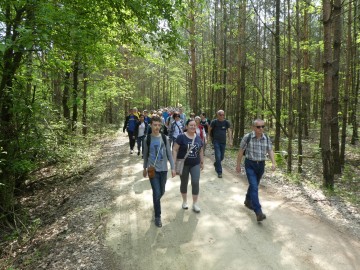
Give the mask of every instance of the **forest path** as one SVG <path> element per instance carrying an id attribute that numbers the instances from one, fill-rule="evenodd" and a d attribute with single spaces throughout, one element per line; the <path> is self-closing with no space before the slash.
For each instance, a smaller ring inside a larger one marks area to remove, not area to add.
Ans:
<path id="1" fill-rule="evenodd" d="M 162 214 L 163 228 L 157 228 L 153 221 L 152 190 L 148 180 L 142 177 L 142 159 L 135 154 L 129 155 L 128 142 L 125 134 L 121 134 L 114 145 L 117 153 L 111 160 L 111 166 L 106 169 L 111 172 L 111 181 L 107 183 L 113 187 L 114 206 L 108 221 L 105 244 L 109 269 L 139 270 L 194 269 L 204 270 L 256 269 L 360 269 L 360 243 L 350 235 L 338 230 L 328 222 L 322 221 L 313 210 L 280 197 L 265 186 L 260 186 L 260 200 L 267 219 L 260 223 L 256 221 L 255 214 L 243 205 L 244 197 L 247 187 L 247 181 L 244 175 L 236 175 L 225 168 L 222 179 L 217 178 L 210 158 L 205 157 L 205 170 L 201 173 L 199 203 L 202 213 L 196 214 L 190 209 L 184 211 L 181 207 L 182 200 L 179 191 L 180 176 L 168 179 L 165 193 L 162 199 Z M 188 202 L 191 207 L 191 198 L 189 193 Z"/>

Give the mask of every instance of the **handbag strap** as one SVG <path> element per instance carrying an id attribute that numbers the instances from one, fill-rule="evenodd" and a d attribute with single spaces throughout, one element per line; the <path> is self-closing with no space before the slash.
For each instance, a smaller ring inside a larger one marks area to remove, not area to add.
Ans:
<path id="1" fill-rule="evenodd" d="M 194 143 L 196 136 L 196 132 L 195 135 L 192 141 L 191 146 L 191 148 L 190 146 L 184 158 L 185 159 L 186 159 L 190 152 L 194 147 Z"/>

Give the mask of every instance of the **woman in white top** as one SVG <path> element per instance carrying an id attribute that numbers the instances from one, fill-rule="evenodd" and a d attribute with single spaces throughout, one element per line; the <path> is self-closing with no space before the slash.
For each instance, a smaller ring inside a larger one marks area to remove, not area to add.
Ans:
<path id="1" fill-rule="evenodd" d="M 143 155 L 143 148 L 144 150 L 143 142 L 144 144 L 144 139 L 148 133 L 148 123 L 147 123 L 143 120 L 145 119 L 143 114 L 140 114 L 140 116 L 139 120 L 136 125 L 135 133 L 135 137 L 137 141 L 137 145 L 138 151 L 137 155 L 139 156 L 140 154 L 140 148 Z"/>

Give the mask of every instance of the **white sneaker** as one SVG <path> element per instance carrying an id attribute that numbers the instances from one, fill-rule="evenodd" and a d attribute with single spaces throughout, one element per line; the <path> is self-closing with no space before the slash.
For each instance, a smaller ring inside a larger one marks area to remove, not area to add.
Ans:
<path id="1" fill-rule="evenodd" d="M 185 202 L 183 202 L 182 207 L 184 209 L 188 209 L 188 204 Z"/>
<path id="2" fill-rule="evenodd" d="M 199 213 L 200 213 L 201 209 L 200 208 L 197 204 L 193 204 L 193 207 L 192 208 L 194 212 Z"/>

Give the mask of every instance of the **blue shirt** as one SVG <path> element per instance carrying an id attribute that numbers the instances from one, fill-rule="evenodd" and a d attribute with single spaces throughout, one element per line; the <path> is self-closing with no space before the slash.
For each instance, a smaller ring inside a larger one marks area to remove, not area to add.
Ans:
<path id="1" fill-rule="evenodd" d="M 202 145 L 203 147 L 203 142 L 199 136 L 196 136 L 195 140 L 194 141 L 194 146 L 191 146 L 192 142 L 192 139 L 188 138 L 185 134 L 181 134 L 176 138 L 176 142 L 179 146 L 178 155 L 177 153 L 177 158 L 181 159 L 184 158 L 188 150 L 188 149 L 192 148 L 188 156 L 185 161 L 184 165 L 188 165 L 193 166 L 200 164 L 200 152 Z"/>
<path id="2" fill-rule="evenodd" d="M 211 125 L 210 125 L 212 129 L 211 132 L 212 139 L 217 142 L 226 144 L 226 133 L 228 128 L 230 128 L 230 124 L 229 121 L 226 120 L 220 121 L 218 119 L 214 119 L 211 123 Z"/>

